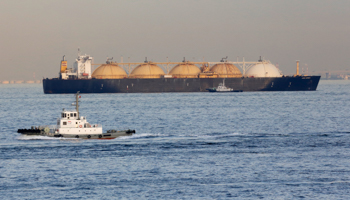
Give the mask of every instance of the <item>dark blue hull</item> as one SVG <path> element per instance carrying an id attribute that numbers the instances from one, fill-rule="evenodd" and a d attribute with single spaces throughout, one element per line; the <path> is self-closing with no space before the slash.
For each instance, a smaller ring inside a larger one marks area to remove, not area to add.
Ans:
<path id="1" fill-rule="evenodd" d="M 146 93 L 169 92 L 207 92 L 207 89 L 216 87 L 223 82 L 223 78 L 170 78 L 148 79 L 94 79 L 64 80 L 55 78 L 53 79 L 43 79 L 43 88 L 45 94 L 70 93 L 76 93 L 78 90 L 81 93 Z M 321 76 L 298 76 L 296 77 L 262 78 L 225 78 L 225 85 L 235 91 L 312 91 L 316 90 Z"/>

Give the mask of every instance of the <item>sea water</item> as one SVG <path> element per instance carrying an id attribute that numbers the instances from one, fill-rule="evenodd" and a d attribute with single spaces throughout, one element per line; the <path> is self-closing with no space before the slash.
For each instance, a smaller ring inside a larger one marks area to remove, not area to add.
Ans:
<path id="1" fill-rule="evenodd" d="M 87 117 L 88 122 L 103 124 L 104 130 L 113 129 L 136 129 L 136 135 L 108 140 L 65 139 L 40 136 L 23 136 L 17 133 L 17 129 L 34 126 L 55 124 L 63 108 L 73 111 L 74 94 L 43 94 L 42 85 L 0 85 L 0 128 L 0 199 L 233 199 L 296 199 L 300 198 L 315 199 L 350 199 L 350 81 L 320 81 L 317 91 L 281 92 L 205 93 L 162 93 L 140 94 L 81 94 L 80 105 L 80 114 Z"/>

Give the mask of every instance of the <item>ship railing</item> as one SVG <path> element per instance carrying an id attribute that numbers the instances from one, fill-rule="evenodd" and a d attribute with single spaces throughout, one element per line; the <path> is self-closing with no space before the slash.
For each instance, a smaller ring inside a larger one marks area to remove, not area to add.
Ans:
<path id="1" fill-rule="evenodd" d="M 57 129 L 57 125 L 44 125 L 40 126 L 34 128 L 43 129 L 47 128 L 52 129 Z"/>
<path id="2" fill-rule="evenodd" d="M 41 125 L 43 126 L 34 127 L 40 130 L 44 130 L 48 128 L 50 133 L 55 133 L 55 132 L 58 128 L 58 126 L 56 125 Z"/>
<path id="3" fill-rule="evenodd" d="M 56 125 L 49 125 L 48 127 L 51 129 L 49 130 L 54 129 L 58 129 L 58 126 Z"/>
<path id="4" fill-rule="evenodd" d="M 100 124 L 90 124 L 88 123 L 83 126 L 86 128 L 95 128 L 102 127 L 102 125 Z"/>
<path id="5" fill-rule="evenodd" d="M 102 124 L 92 124 L 92 127 L 102 127 Z"/>

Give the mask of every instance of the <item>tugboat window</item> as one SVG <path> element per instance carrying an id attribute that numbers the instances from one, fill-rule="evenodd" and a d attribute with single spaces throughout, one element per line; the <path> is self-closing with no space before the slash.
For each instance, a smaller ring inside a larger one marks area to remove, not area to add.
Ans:
<path id="1" fill-rule="evenodd" d="M 74 113 L 74 117 L 76 117 L 76 113 Z"/>
<path id="2" fill-rule="evenodd" d="M 71 113 L 70 116 L 73 117 L 73 113 Z"/>
<path id="3" fill-rule="evenodd" d="M 64 113 L 62 113 L 62 118 L 64 118 Z"/>
<path id="4" fill-rule="evenodd" d="M 67 122 L 63 122 L 63 125 L 67 125 Z"/>

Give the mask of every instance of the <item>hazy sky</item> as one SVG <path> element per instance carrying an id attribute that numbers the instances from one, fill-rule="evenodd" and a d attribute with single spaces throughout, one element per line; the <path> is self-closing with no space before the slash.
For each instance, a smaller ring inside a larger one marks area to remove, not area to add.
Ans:
<path id="1" fill-rule="evenodd" d="M 58 75 L 60 61 L 65 54 L 67 59 L 69 68 L 74 63 L 79 46 L 81 51 L 94 57 L 95 63 L 104 63 L 107 56 L 112 57 L 119 62 L 122 55 L 125 63 L 128 57 L 134 62 L 143 62 L 146 56 L 149 60 L 163 62 L 168 57 L 170 61 L 182 61 L 183 57 L 191 61 L 202 61 L 204 56 L 205 61 L 218 61 L 223 57 L 228 56 L 229 60 L 236 61 L 238 57 L 245 57 L 246 61 L 257 61 L 260 55 L 275 64 L 277 63 L 284 74 L 295 74 L 295 61 L 300 60 L 303 67 L 306 63 L 309 68 L 309 73 L 326 70 L 342 70 L 349 69 L 348 61 L 350 50 L 350 0 L 344 0 L 160 0 L 0 0 L 0 19 L 1 69 L 0 80 L 20 79 L 27 80 L 33 79 L 33 72 L 37 78 L 48 77 L 54 77 Z"/>

